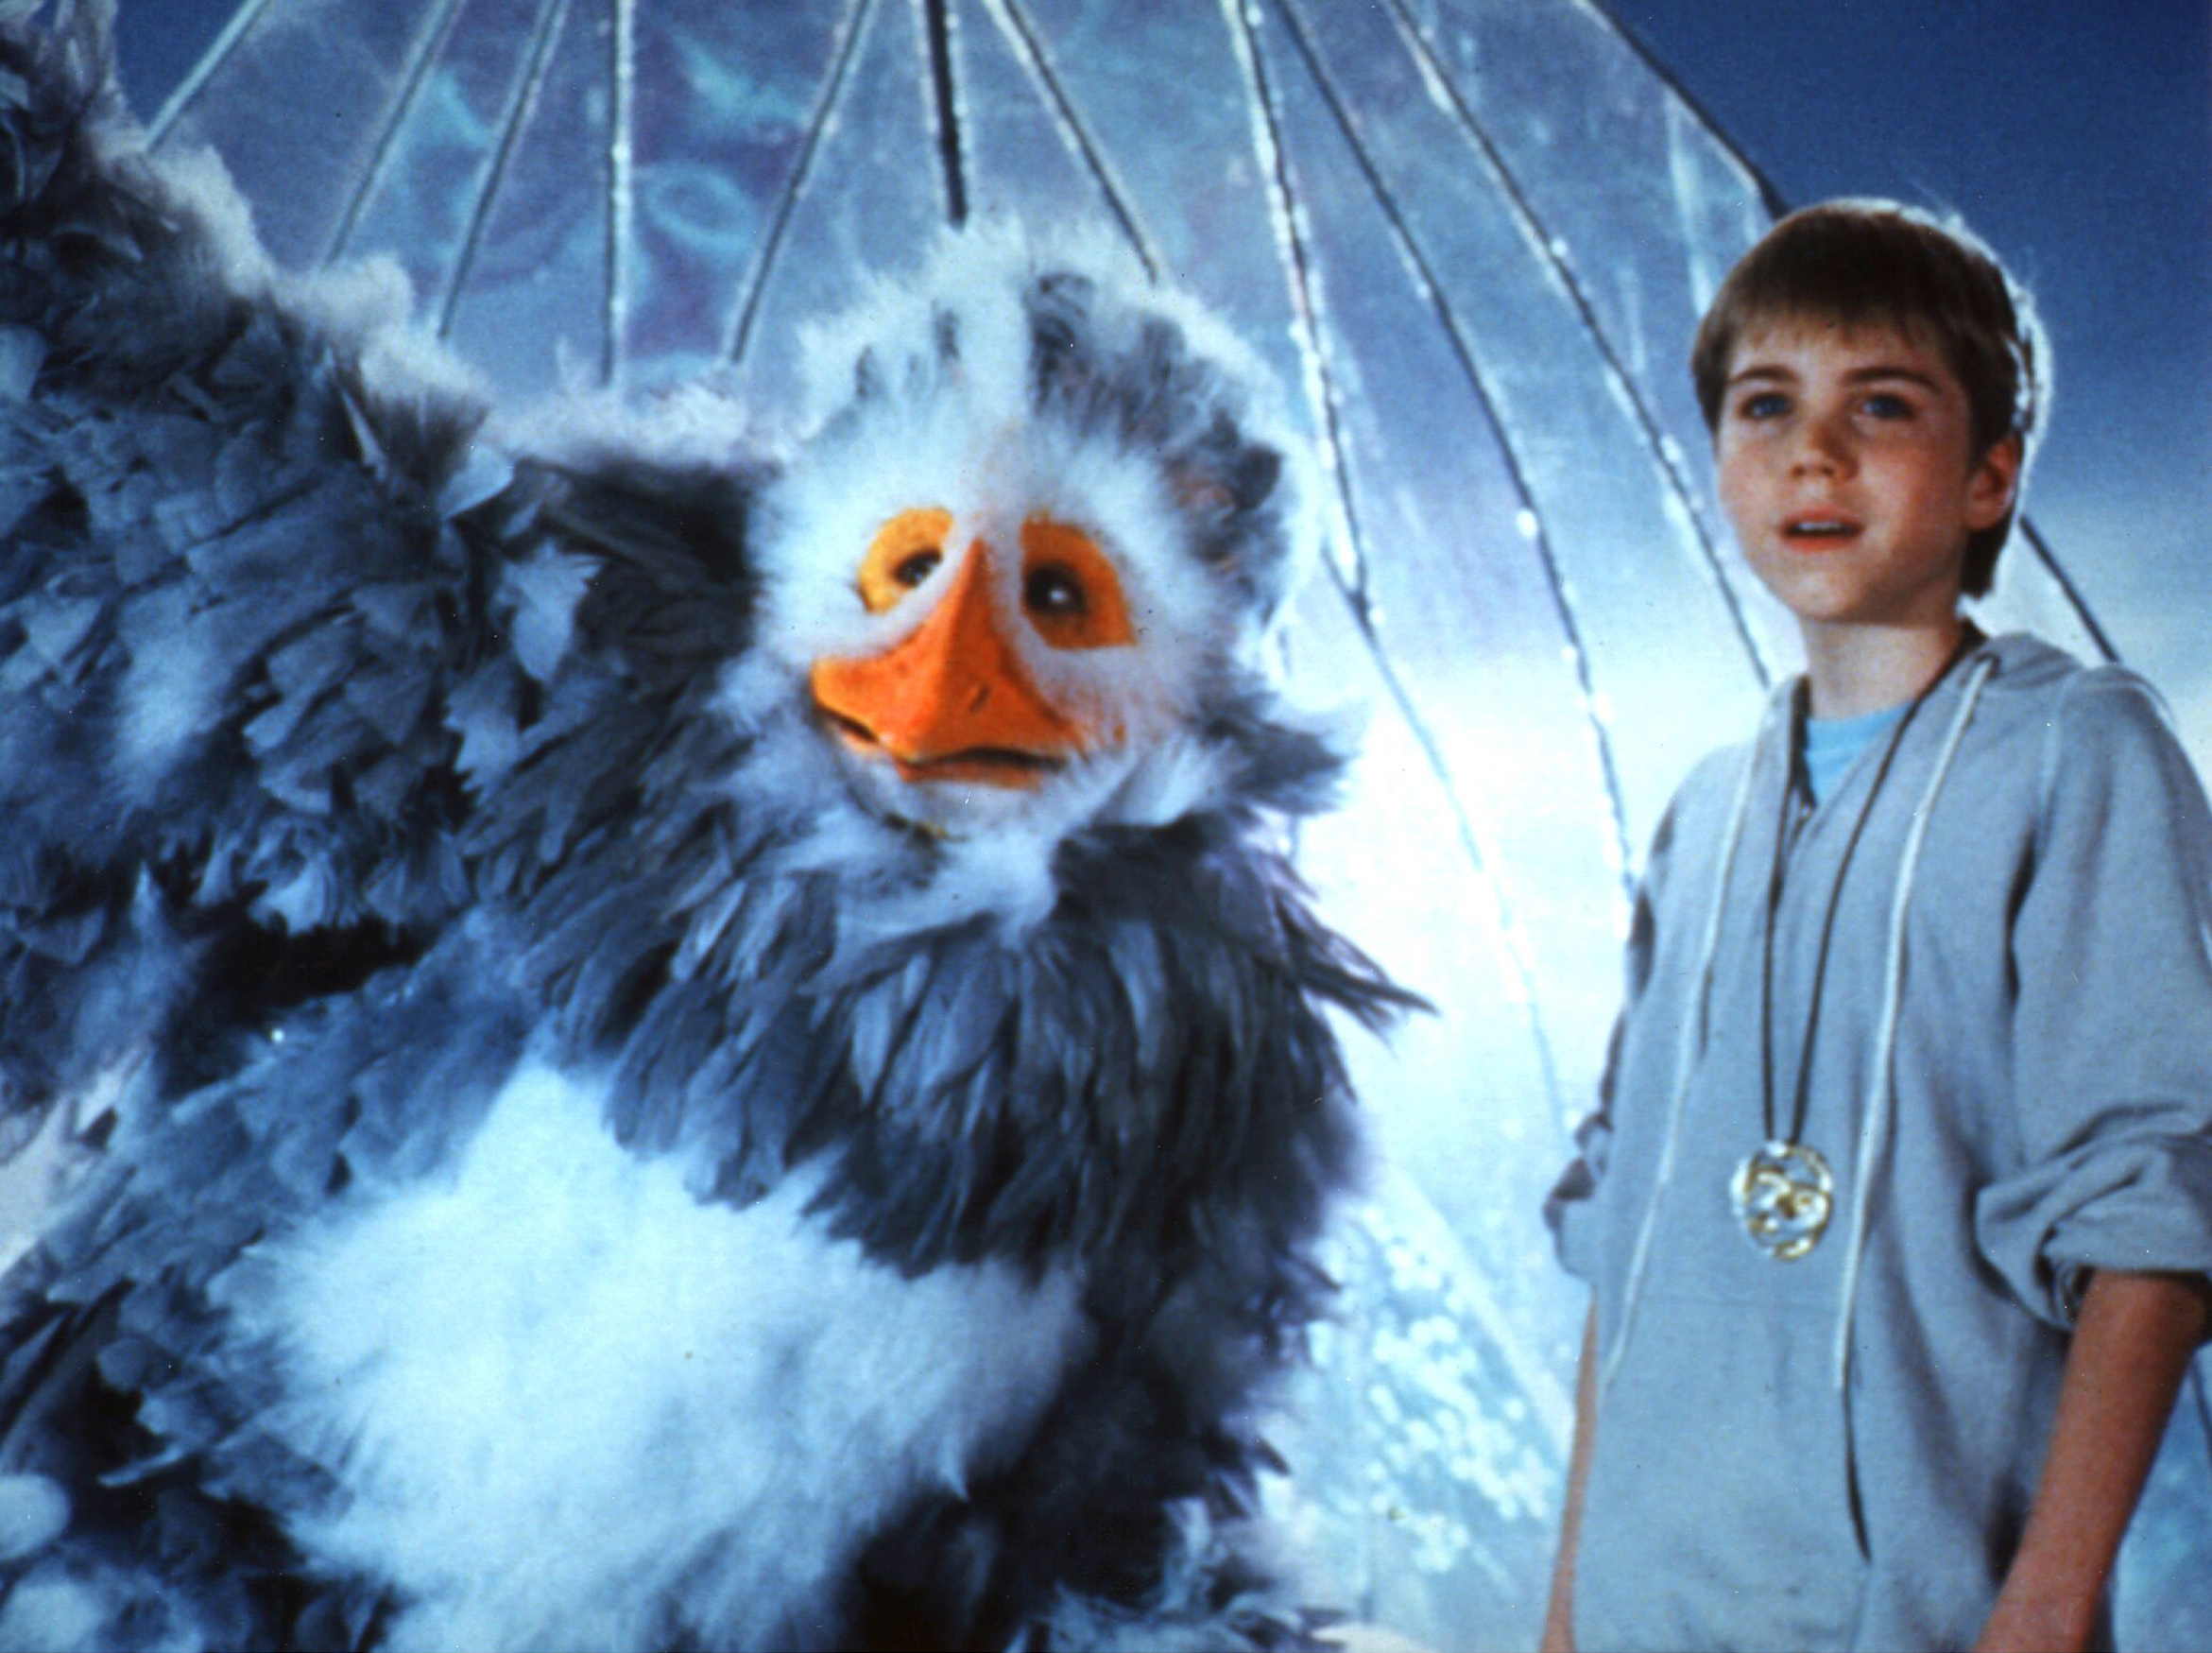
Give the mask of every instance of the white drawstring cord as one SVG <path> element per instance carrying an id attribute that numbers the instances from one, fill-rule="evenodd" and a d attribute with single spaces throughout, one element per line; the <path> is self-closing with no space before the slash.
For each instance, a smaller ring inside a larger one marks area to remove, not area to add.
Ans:
<path id="1" fill-rule="evenodd" d="M 1890 917 L 1883 996 L 1858 1155 L 1854 1197 L 1835 1341 L 1835 1379 L 1840 1391 L 1847 1385 L 1853 1313 L 1861 1266 L 1872 1190 L 1895 1107 L 1892 1075 L 1901 1007 L 1906 918 L 1917 862 L 1932 810 L 1982 689 L 1997 662 L 1986 655 L 1973 665 L 1950 727 L 1903 846 Z"/>
<path id="2" fill-rule="evenodd" d="M 1659 1206 L 1673 1175 L 1682 1116 L 1696 1063 L 1704 1044 L 1714 964 L 1726 908 L 1726 894 L 1736 853 L 1748 811 L 1759 758 L 1775 715 L 1771 707 L 1748 755 L 1726 827 L 1708 921 L 1701 946 L 1694 1013 L 1684 1029 L 1678 1055 L 1677 1071 L 1655 1183 L 1632 1254 L 1624 1285 L 1620 1318 L 1599 1377 L 1600 1393 L 1608 1387 L 1627 1345 L 1649 1259 Z M 1787 705 L 1787 696 L 1777 698 L 1776 705 Z"/>

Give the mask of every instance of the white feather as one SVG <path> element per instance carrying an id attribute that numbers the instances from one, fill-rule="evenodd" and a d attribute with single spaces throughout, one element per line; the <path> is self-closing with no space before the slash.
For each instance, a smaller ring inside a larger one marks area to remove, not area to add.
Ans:
<path id="1" fill-rule="evenodd" d="M 183 624 L 183 602 L 163 605 L 175 612 L 178 624 L 163 630 L 149 624 L 143 638 L 133 645 L 120 688 L 115 756 L 117 776 L 134 792 L 149 796 L 180 755 L 214 726 L 228 680 L 202 633 Z M 165 604 L 157 596 L 147 607 Z"/>
<path id="2" fill-rule="evenodd" d="M 1241 386 L 1239 421 L 1283 454 L 1294 542 L 1310 538 L 1296 442 L 1283 430 L 1270 375 L 1195 303 L 1148 280 L 1122 251 L 1063 235 L 1045 250 L 1005 228 L 950 236 L 914 280 L 880 282 L 851 314 L 811 339 L 819 406 L 839 408 L 760 498 L 754 541 L 763 583 L 757 651 L 725 677 L 721 705 L 735 725 L 763 743 L 746 770 L 748 786 L 786 791 L 785 776 L 832 776 L 838 796 L 811 796 L 797 820 L 819 866 L 855 870 L 845 921 L 863 931 L 904 931 L 992 917 L 1016 937 L 1054 910 L 1056 852 L 1080 828 L 1106 824 L 1158 826 L 1222 801 L 1233 788 L 1226 755 L 1195 736 L 1192 725 L 1232 662 L 1259 665 L 1260 611 L 1197 553 L 1199 524 L 1177 499 L 1159 455 L 1078 407 L 1037 404 L 1028 292 L 1045 271 L 1078 272 L 1134 301 L 1099 304 L 1089 318 L 1105 353 L 1140 349 L 1140 332 L 1168 316 L 1214 369 Z M 900 642 L 941 602 L 966 559 L 986 556 L 996 627 L 1041 697 L 1089 729 L 1089 749 L 1031 788 L 899 773 L 889 763 L 827 737 L 814 715 L 807 675 L 820 661 L 876 658 Z M 1024 609 L 1022 525 L 1040 516 L 1084 530 L 1116 571 L 1135 643 L 1091 649 L 1053 647 Z M 869 547 L 887 522 L 917 508 L 945 511 L 952 523 L 936 570 L 883 613 L 869 612 L 857 579 Z M 941 846 L 933 862 L 913 852 L 917 826 Z M 856 363 L 866 358 L 869 392 L 855 397 Z M 882 872 L 868 892 L 859 869 Z"/>
<path id="3" fill-rule="evenodd" d="M 1156 457 L 1071 431 L 1030 412 L 1026 388 L 1017 386 L 1002 400 L 993 387 L 960 382 L 872 412 L 849 429 L 821 439 L 764 500 L 762 557 L 766 594 L 763 640 L 800 673 L 822 655 L 868 655 L 889 647 L 934 608 L 970 548 L 983 545 L 992 564 L 991 593 L 1003 634 L 1014 643 L 1034 680 L 1056 698 L 1122 714 L 1132 738 L 1159 727 L 1191 703 L 1197 665 L 1230 630 L 1231 597 L 1196 564 Z M 1022 615 L 1020 533 L 1033 516 L 1047 516 L 1089 533 L 1116 567 L 1137 647 L 1054 650 L 1036 636 Z M 900 512 L 918 508 L 943 508 L 953 518 L 943 561 L 934 577 L 883 614 L 869 614 L 859 597 L 857 572 L 879 529 Z"/>
<path id="4" fill-rule="evenodd" d="M 757 1646 L 786 1627 L 823 1628 L 824 1593 L 859 1543 L 917 1494 L 951 1487 L 1012 1445 L 1042 1408 L 1085 1335 L 1077 1282 L 1058 1274 L 1033 1284 L 1006 1265 L 941 1268 L 910 1281 L 829 1236 L 803 1210 L 817 1180 L 797 1176 L 744 1212 L 694 1199 L 677 1161 L 634 1159 L 604 1128 L 600 1089 L 534 1065 L 516 1074 L 454 1173 L 366 1205 L 346 1220 L 269 1247 L 221 1283 L 247 1334 L 274 1347 L 289 1397 L 264 1425 L 290 1446 L 334 1467 L 347 1504 L 296 1535 L 319 1554 L 395 1580 L 411 1603 L 390 1636 L 394 1647 L 643 1647 L 669 1633 L 660 1604 L 680 1586 L 694 1634 L 712 1645 Z"/>
<path id="5" fill-rule="evenodd" d="M 36 1569 L 12 1587 L 0 1609 L 0 1647 L 14 1649 L 43 1649 L 53 1653 L 77 1653 L 77 1649 L 97 1650 L 103 1646 L 101 1631 L 118 1610 L 128 1605 L 125 1596 L 71 1577 L 56 1565 L 48 1564 Z"/>
<path id="6" fill-rule="evenodd" d="M 839 879 L 839 921 L 849 934 L 880 938 L 992 919 L 1012 945 L 1049 916 L 1060 894 L 1055 858 L 1071 833 L 1095 825 L 1162 826 L 1218 801 L 1230 788 L 1224 753 L 1192 733 L 1175 730 L 1144 749 L 1110 750 L 1075 763 L 1036 792 L 951 782 L 930 783 L 933 836 L 919 844 L 913 826 L 920 787 L 900 783 L 885 766 L 852 756 L 825 740 L 780 666 L 754 654 L 733 663 L 725 673 L 718 708 L 755 743 L 753 756 L 729 780 L 756 822 L 773 815 L 793 826 L 765 861 L 763 876 L 834 871 Z"/>
<path id="7" fill-rule="evenodd" d="M 60 1486 L 42 1475 L 15 1473 L 0 1475 L 0 1561 L 15 1561 L 47 1545 L 64 1530 L 70 1511 L 70 1501 Z"/>
<path id="8" fill-rule="evenodd" d="M 300 321 L 304 334 L 326 341 L 357 364 L 362 379 L 388 398 L 428 398 L 482 403 L 489 398 L 488 381 L 418 320 L 412 283 L 400 260 L 386 251 L 344 258 L 303 274 L 283 270 L 269 259 L 253 225 L 251 209 L 213 147 L 168 148 L 151 161 L 172 190 L 207 231 L 209 250 L 223 270 L 222 285 L 245 298 L 272 294 Z"/>
<path id="9" fill-rule="evenodd" d="M 531 676 L 542 681 L 550 680 L 573 642 L 577 610 L 590 586 L 596 566 L 585 557 L 561 553 L 549 545 L 541 547 L 525 562 L 506 568 L 501 577 L 502 595 L 512 608 L 511 638 L 518 661 Z"/>

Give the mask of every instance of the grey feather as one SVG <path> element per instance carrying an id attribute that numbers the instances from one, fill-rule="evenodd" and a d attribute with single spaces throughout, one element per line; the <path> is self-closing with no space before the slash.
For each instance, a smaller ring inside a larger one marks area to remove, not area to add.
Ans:
<path id="1" fill-rule="evenodd" d="M 0 856 L 0 1059 L 36 1109 L 70 1093 L 122 1049 L 148 1053 L 108 1149 L 13 1282 L 0 1394 L 0 1473 L 45 1476 L 78 1501 L 68 1526 L 0 1566 L 0 1590 L 95 1579 L 111 1636 L 228 1644 L 374 1640 L 398 1586 L 313 1544 L 348 1469 L 275 1438 L 283 1363 L 249 1327 L 269 1248 L 454 1169 L 523 1054 L 609 1079 L 608 1128 L 636 1157 L 677 1156 L 702 1200 L 746 1205 L 806 1167 L 815 1218 L 904 1277 L 981 1262 L 1081 1281 L 1083 1343 L 1036 1427 L 952 1491 L 917 1490 L 853 1557 L 839 1606 L 863 1623 L 872 1593 L 922 1599 L 933 1635 L 960 1642 L 1180 1633 L 1258 1646 L 1297 1645 L 1310 1621 L 1277 1606 L 1234 1542 L 1262 1455 L 1254 1416 L 1328 1290 L 1306 1255 L 1357 1157 L 1352 1103 L 1329 1015 L 1380 1023 L 1415 1002 L 1319 921 L 1274 845 L 1282 824 L 1327 807 L 1342 758 L 1290 721 L 1246 661 L 1209 658 L 1184 733 L 1222 777 L 1167 820 L 1076 819 L 1054 842 L 1043 910 L 1021 919 L 936 899 L 963 852 L 863 809 L 792 681 L 747 679 L 763 588 L 750 537 L 771 466 L 673 459 L 613 437 L 546 459 L 476 442 L 480 409 L 423 387 L 378 383 L 280 296 L 230 291 L 197 205 L 111 137 L 94 12 L 52 37 L 0 29 L 1 240 L 0 341 L 0 498 L 21 525 L 0 584 L 0 803 L 20 835 Z M 1296 560 L 1291 459 L 1260 433 L 1252 392 L 1145 295 L 1045 267 L 1019 292 L 1034 418 L 1157 460 L 1192 557 L 1246 631 L 1281 601 Z M 916 341 L 882 340 L 852 364 L 855 399 L 793 463 L 864 439 L 875 411 L 959 366 L 974 343 L 939 305 Z M 684 1602 L 654 1608 L 679 1642 Z"/>

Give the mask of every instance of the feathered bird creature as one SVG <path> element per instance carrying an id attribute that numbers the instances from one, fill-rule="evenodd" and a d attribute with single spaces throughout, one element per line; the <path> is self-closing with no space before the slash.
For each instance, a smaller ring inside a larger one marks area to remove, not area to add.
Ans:
<path id="1" fill-rule="evenodd" d="M 1378 1023 L 1407 1000 L 1308 911 L 1277 849 L 1283 824 L 1323 806 L 1340 760 L 1284 717 L 1254 662 L 1304 537 L 1292 458 L 1243 353 L 1172 295 L 999 238 L 956 238 L 920 286 L 886 289 L 822 350 L 840 402 L 784 468 L 745 462 L 698 407 L 518 459 L 479 437 L 476 404 L 400 371 L 377 339 L 269 275 L 220 212 L 135 154 L 107 86 L 96 7 L 36 33 L 15 5 L 0 41 L 0 1069 L 19 1121 L 72 1107 L 101 1147 L 9 1283 L 0 1401 L 0 1644 L 632 1647 L 1296 1640 L 1308 1627 L 1238 1555 L 1263 1392 L 1327 1294 L 1308 1251 L 1355 1145 L 1329 1008 Z"/>

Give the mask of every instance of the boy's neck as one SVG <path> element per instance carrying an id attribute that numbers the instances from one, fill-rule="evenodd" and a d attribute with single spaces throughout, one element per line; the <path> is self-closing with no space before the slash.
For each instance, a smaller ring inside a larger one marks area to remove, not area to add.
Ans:
<path id="1" fill-rule="evenodd" d="M 1846 718 L 1875 713 L 1908 702 L 1939 675 L 1954 654 L 1966 628 L 1964 620 L 1954 612 L 1940 621 L 1889 626 L 1800 622 L 1807 660 L 1809 716 L 1825 719 Z"/>

